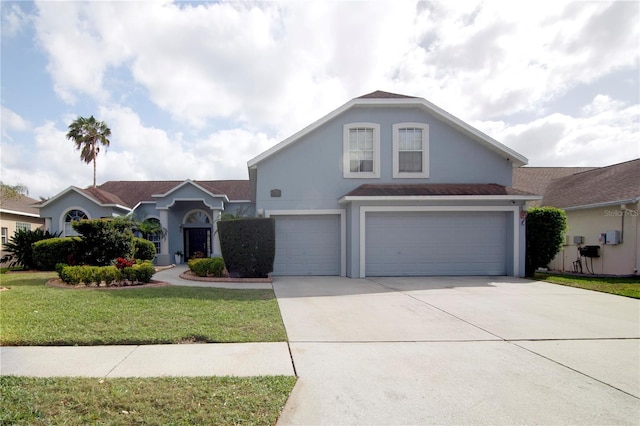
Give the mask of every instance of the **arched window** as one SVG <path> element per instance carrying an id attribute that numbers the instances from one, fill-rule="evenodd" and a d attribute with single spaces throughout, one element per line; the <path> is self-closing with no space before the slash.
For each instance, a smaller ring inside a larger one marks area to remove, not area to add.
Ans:
<path id="1" fill-rule="evenodd" d="M 202 210 L 196 210 L 189 213 L 186 217 L 184 223 L 187 224 L 211 224 L 211 221 L 208 215 Z"/>
<path id="2" fill-rule="evenodd" d="M 154 218 L 149 218 L 144 221 L 148 222 L 154 226 L 160 231 L 156 232 L 151 232 L 146 235 L 146 239 L 154 244 L 156 249 L 156 253 L 160 253 L 160 242 L 162 234 L 162 228 L 158 219 Z"/>
<path id="3" fill-rule="evenodd" d="M 67 212 L 64 218 L 64 236 L 75 236 L 79 235 L 72 227 L 72 222 L 75 221 L 84 220 L 88 219 L 87 214 L 81 210 L 74 209 Z"/>

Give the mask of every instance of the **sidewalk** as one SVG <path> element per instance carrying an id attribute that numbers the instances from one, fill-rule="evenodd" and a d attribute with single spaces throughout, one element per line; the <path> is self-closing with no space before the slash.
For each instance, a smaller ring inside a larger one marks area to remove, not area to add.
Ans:
<path id="1" fill-rule="evenodd" d="M 171 376 L 224 376 L 295 375 L 287 342 L 266 342 L 264 343 L 235 343 L 151 345 L 89 346 L 77 346 L 55 347 L 48 346 L 0 347 L 0 375 L 14 375 L 40 377 L 148 377 Z M 227 288 L 238 288 L 238 285 L 227 283 L 201 282 L 182 279 L 178 276 L 187 269 L 185 264 L 177 267 L 160 271 L 154 275 L 154 280 L 167 282 L 173 285 Z M 271 284 L 263 283 L 243 284 L 241 288 L 272 288 Z"/>

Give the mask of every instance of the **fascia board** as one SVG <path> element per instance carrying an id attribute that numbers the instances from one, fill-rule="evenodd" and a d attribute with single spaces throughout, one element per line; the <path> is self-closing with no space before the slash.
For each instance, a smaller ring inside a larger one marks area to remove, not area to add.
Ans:
<path id="1" fill-rule="evenodd" d="M 489 195 L 453 195 L 451 196 L 443 195 L 437 196 L 346 196 L 342 197 L 337 201 L 341 204 L 357 201 L 362 202 L 376 201 L 377 202 L 414 201 L 503 201 L 507 200 L 528 201 L 541 200 L 542 196 L 515 195 L 511 196 L 507 195 L 497 195 L 493 196 Z"/>
<path id="2" fill-rule="evenodd" d="M 422 98 L 362 99 L 357 98 L 352 100 L 286 139 L 259 155 L 248 161 L 247 164 L 248 168 L 255 168 L 258 163 L 290 145 L 299 139 L 353 106 L 378 106 L 382 107 L 395 105 L 408 107 L 415 106 L 421 107 L 438 118 L 467 134 L 484 145 L 488 148 L 496 152 L 505 158 L 511 160 L 514 166 L 519 167 L 528 164 L 528 159 L 520 154 L 456 117 L 430 102 Z"/>

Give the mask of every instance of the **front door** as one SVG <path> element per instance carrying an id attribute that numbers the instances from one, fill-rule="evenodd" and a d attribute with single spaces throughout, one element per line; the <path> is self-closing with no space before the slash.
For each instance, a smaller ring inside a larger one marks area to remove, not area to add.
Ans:
<path id="1" fill-rule="evenodd" d="M 185 259 L 188 260 L 194 257 L 208 257 L 211 251 L 210 243 L 211 239 L 211 228 L 186 228 L 184 234 Z"/>

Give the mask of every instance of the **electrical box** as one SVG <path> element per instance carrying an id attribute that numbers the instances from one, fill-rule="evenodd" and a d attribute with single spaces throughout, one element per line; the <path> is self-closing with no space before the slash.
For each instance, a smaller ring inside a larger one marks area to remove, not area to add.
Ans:
<path id="1" fill-rule="evenodd" d="M 590 246 L 586 246 L 580 247 L 578 248 L 580 255 L 584 257 L 595 258 L 601 257 L 599 255 L 599 246 L 589 245 Z"/>
<path id="2" fill-rule="evenodd" d="M 620 244 L 620 231 L 618 230 L 610 230 L 605 233 L 605 244 L 613 245 L 618 244 Z"/>
<path id="3" fill-rule="evenodd" d="M 584 242 L 584 236 L 574 236 L 573 239 L 573 243 L 577 245 L 583 244 Z"/>

